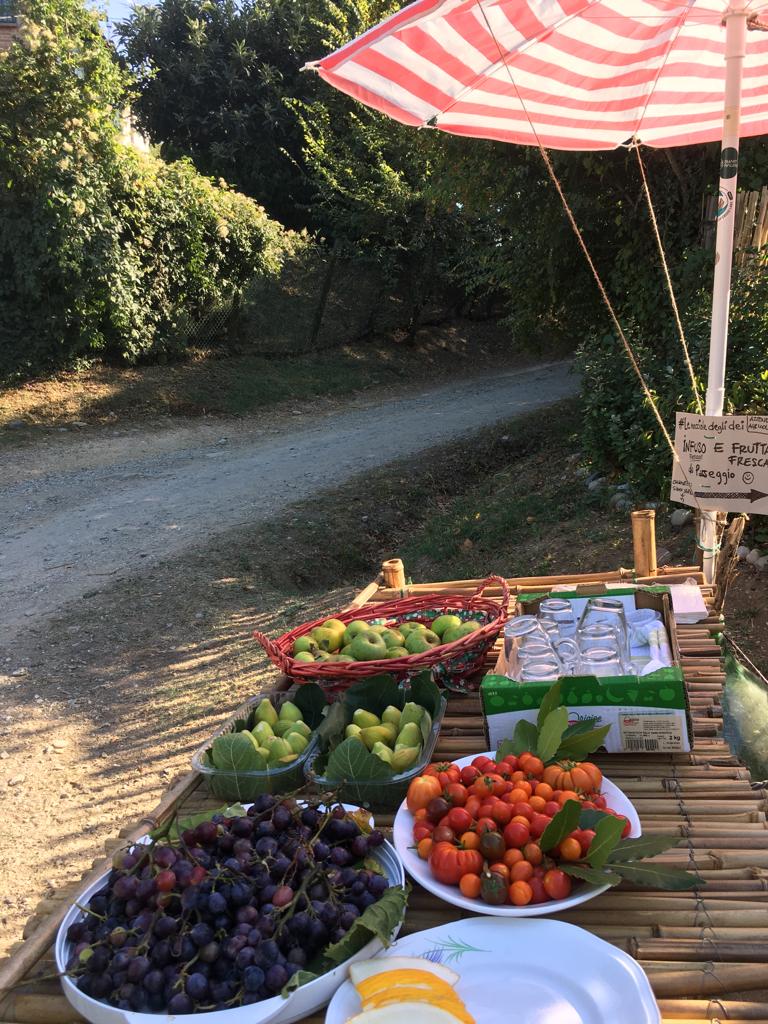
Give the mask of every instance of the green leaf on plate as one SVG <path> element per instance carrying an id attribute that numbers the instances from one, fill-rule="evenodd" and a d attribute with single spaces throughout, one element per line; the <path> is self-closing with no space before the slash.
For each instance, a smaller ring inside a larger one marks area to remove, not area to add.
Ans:
<path id="1" fill-rule="evenodd" d="M 576 800 L 568 800 L 548 824 L 539 841 L 542 850 L 546 852 L 556 846 L 578 826 L 581 804 Z"/>
<path id="2" fill-rule="evenodd" d="M 608 859 L 609 863 L 629 862 L 655 856 L 678 845 L 681 837 L 668 835 L 658 835 L 654 836 L 643 836 L 636 838 L 628 838 L 620 841 L 616 847 L 609 855 Z"/>
<path id="3" fill-rule="evenodd" d="M 593 885 L 600 886 L 607 885 L 617 885 L 621 880 L 621 876 L 609 870 L 599 870 L 583 864 L 562 862 L 557 866 L 567 874 L 585 881 Z"/>
<path id="4" fill-rule="evenodd" d="M 325 692 L 317 683 L 307 683 L 298 686 L 292 701 L 301 711 L 304 722 L 312 729 L 316 729 L 322 721 L 328 702 Z"/>
<path id="5" fill-rule="evenodd" d="M 389 779 L 392 775 L 392 769 L 376 756 L 370 753 L 359 739 L 351 737 L 341 742 L 331 753 L 324 774 L 326 779 L 333 782 L 353 781 L 358 783 L 363 782 Z"/>
<path id="6" fill-rule="evenodd" d="M 704 880 L 682 869 L 655 864 L 611 862 L 610 868 L 626 880 L 642 885 L 666 890 L 681 891 L 700 887 L 706 884 Z"/>
<path id="7" fill-rule="evenodd" d="M 500 745 L 498 755 L 503 750 L 502 757 L 510 753 L 518 755 L 526 751 L 536 752 L 537 732 L 536 727 L 533 723 L 521 718 L 516 725 L 512 737 L 503 741 Z"/>
<path id="8" fill-rule="evenodd" d="M 562 702 L 561 693 L 561 685 L 559 681 L 554 683 L 544 696 L 540 706 L 537 721 L 537 728 L 540 732 L 545 721 L 550 713 L 559 708 Z"/>
<path id="9" fill-rule="evenodd" d="M 598 822 L 595 829 L 596 834 L 591 843 L 587 855 L 587 859 L 591 867 L 598 869 L 602 868 L 612 850 L 616 847 L 620 840 L 622 831 L 625 825 L 625 821 L 607 814 L 603 819 Z"/>
<path id="10" fill-rule="evenodd" d="M 311 981 L 316 980 L 319 975 L 311 970 L 299 970 L 293 975 L 282 989 L 280 994 L 285 998 L 297 989 Z"/>
<path id="11" fill-rule="evenodd" d="M 393 931 L 404 917 L 410 887 L 390 886 L 378 901 L 365 909 L 361 915 L 353 922 L 352 926 L 342 940 L 327 947 L 323 952 L 323 958 L 333 966 L 343 963 L 365 946 L 371 939 L 378 938 L 386 948 L 391 944 Z"/>
<path id="12" fill-rule="evenodd" d="M 148 834 L 154 839 L 162 838 L 172 842 L 179 839 L 183 831 L 194 828 L 199 824 L 210 819 L 214 816 L 220 814 L 226 817 L 241 817 L 246 815 L 246 808 L 240 803 L 229 806 L 211 809 L 181 818 L 174 817 L 169 825 L 162 825 L 153 830 Z"/>
<path id="13" fill-rule="evenodd" d="M 559 757 L 573 759 L 582 759 L 600 747 L 603 743 L 610 729 L 610 724 L 581 734 L 573 734 L 567 738 L 563 738 L 557 753 Z"/>
<path id="14" fill-rule="evenodd" d="M 606 812 L 598 809 L 582 808 L 579 819 L 579 828 L 584 829 L 596 830 L 597 824 L 606 817 L 612 817 Z"/>
<path id="15" fill-rule="evenodd" d="M 563 735 L 568 723 L 568 708 L 561 706 L 556 708 L 548 714 L 538 729 L 537 750 L 538 755 L 543 762 L 547 762 L 554 757 L 560 745 Z"/>

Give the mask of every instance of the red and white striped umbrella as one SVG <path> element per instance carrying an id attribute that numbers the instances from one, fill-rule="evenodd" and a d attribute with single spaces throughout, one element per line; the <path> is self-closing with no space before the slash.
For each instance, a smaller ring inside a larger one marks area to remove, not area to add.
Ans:
<path id="1" fill-rule="evenodd" d="M 723 130 L 723 101 L 726 74 L 724 17 L 730 8 L 745 7 L 748 21 L 759 24 L 761 10 L 768 18 L 768 3 L 762 0 L 730 4 L 724 0 L 418 0 L 324 59 L 309 65 L 334 87 L 404 123 L 438 128 L 453 134 L 569 150 L 611 150 L 634 137 L 646 145 L 665 147 L 721 140 Z M 768 134 L 768 32 L 751 31 L 744 59 L 740 135 Z"/>

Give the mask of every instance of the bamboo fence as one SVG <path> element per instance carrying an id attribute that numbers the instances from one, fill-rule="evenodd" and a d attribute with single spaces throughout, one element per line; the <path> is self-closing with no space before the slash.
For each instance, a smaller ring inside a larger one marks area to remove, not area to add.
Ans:
<path id="1" fill-rule="evenodd" d="M 714 637 L 723 629 L 722 617 L 713 612 L 704 622 L 677 627 L 677 636 L 690 705 L 695 742 L 691 754 L 602 755 L 598 763 L 635 803 L 646 833 L 675 833 L 680 843 L 656 860 L 696 870 L 706 884 L 693 892 L 671 893 L 637 888 L 626 884 L 557 917 L 585 928 L 634 956 L 648 974 L 665 1024 L 710 1020 L 768 1023 L 768 838 L 766 790 L 752 783 L 749 773 L 721 738 L 723 673 L 721 650 Z M 85 878 L 42 901 L 26 925 L 23 941 L 0 966 L 0 1024 L 72 1024 L 81 1020 L 66 1001 L 53 974 L 52 945 L 60 920 L 79 891 L 105 869 L 106 860 L 99 858 Z M 486 749 L 485 731 L 478 694 L 451 694 L 435 757 L 455 758 Z M 106 856 L 175 813 L 187 814 L 218 805 L 193 772 L 175 782 L 149 817 L 124 829 L 119 838 L 107 844 Z M 352 606 L 389 600 L 403 593 L 472 592 L 481 581 L 468 580 L 406 586 L 400 566 L 389 565 L 382 576 L 358 595 Z M 440 925 L 468 915 L 415 886 L 410 902 L 403 934 Z M 514 593 L 531 593 L 562 583 L 626 582 L 633 576 L 627 569 L 608 573 L 509 580 Z M 646 582 L 675 584 L 692 575 L 704 583 L 696 567 L 671 568 L 658 576 L 653 565 Z M 322 1024 L 323 1011 L 303 1024 Z M 713 588 L 702 587 L 711 609 Z M 391 817 L 378 816 L 382 828 L 391 825 Z M 497 651 L 488 653 L 488 668 L 495 663 Z"/>

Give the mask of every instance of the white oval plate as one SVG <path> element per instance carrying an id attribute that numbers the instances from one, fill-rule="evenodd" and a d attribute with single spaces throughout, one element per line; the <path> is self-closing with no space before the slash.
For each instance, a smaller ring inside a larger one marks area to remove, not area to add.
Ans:
<path id="1" fill-rule="evenodd" d="M 530 917 L 559 912 L 581 904 L 606 891 L 610 886 L 595 886 L 582 881 L 567 899 L 520 907 L 510 906 L 493 906 L 476 899 L 465 898 L 458 888 L 440 883 L 434 878 L 427 862 L 418 856 L 413 843 L 413 818 L 404 801 L 397 812 L 393 827 L 393 843 L 408 873 L 424 888 L 450 904 L 481 914 L 506 917 Z M 612 809 L 622 814 L 631 822 L 630 837 L 639 837 L 642 833 L 639 817 L 633 805 L 621 790 L 607 779 L 603 778 L 602 791 Z M 483 755 L 477 754 L 454 761 L 460 768 L 469 765 L 475 757 Z M 487 756 L 494 756 L 489 752 Z"/>
<path id="2" fill-rule="evenodd" d="M 550 920 L 506 921 L 478 916 L 403 937 L 379 956 L 415 956 L 446 964 L 461 974 L 455 989 L 478 1024 L 590 1024 L 660 1024 L 661 1018 L 649 981 L 637 962 L 619 949 L 576 926 Z M 324 1024 L 346 1024 L 361 1008 L 360 998 L 349 980 L 338 989 L 328 1008 Z"/>
<path id="3" fill-rule="evenodd" d="M 92 1024 L 169 1024 L 179 1022 L 202 1024 L 265 1024 L 269 1021 L 275 1024 L 291 1024 L 323 1008 L 348 975 L 348 963 L 374 956 L 383 948 L 379 939 L 374 939 L 342 965 L 295 990 L 286 999 L 279 995 L 250 1005 L 206 1013 L 171 1015 L 163 1013 L 144 1013 L 122 1010 L 83 994 L 65 972 L 70 953 L 70 944 L 66 938 L 67 928 L 82 916 L 80 909 L 73 904 L 64 918 L 57 934 L 55 945 L 55 959 L 64 993 L 71 1006 Z M 392 844 L 386 842 L 375 850 L 375 855 L 386 873 L 391 885 L 405 885 L 405 876 L 402 863 Z M 91 897 L 102 888 L 110 871 L 106 871 L 103 876 L 78 896 L 78 904 L 86 905 Z M 347 810 L 355 811 L 359 808 L 344 805 Z M 146 835 L 137 842 L 148 842 Z M 393 933 L 393 937 L 398 935 L 401 925 Z M 243 804 L 246 809 L 251 805 Z"/>

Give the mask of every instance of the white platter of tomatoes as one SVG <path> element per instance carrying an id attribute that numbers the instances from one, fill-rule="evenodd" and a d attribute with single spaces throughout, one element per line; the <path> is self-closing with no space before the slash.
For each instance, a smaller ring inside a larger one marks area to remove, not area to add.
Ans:
<path id="1" fill-rule="evenodd" d="M 393 827 L 393 842 L 409 874 L 423 887 L 447 902 L 474 912 L 500 916 L 534 916 L 558 912 L 582 903 L 609 889 L 608 885 L 594 885 L 569 875 L 561 866 L 585 861 L 595 832 L 588 828 L 576 828 L 555 847 L 544 853 L 539 842 L 551 821 L 568 800 L 579 800 L 582 808 L 604 812 L 626 820 L 622 837 L 639 837 L 642 831 L 636 810 L 625 794 L 590 762 L 546 766 L 533 754 L 509 755 L 497 763 L 489 753 L 432 765 L 410 783 L 407 798 L 398 810 Z"/>

